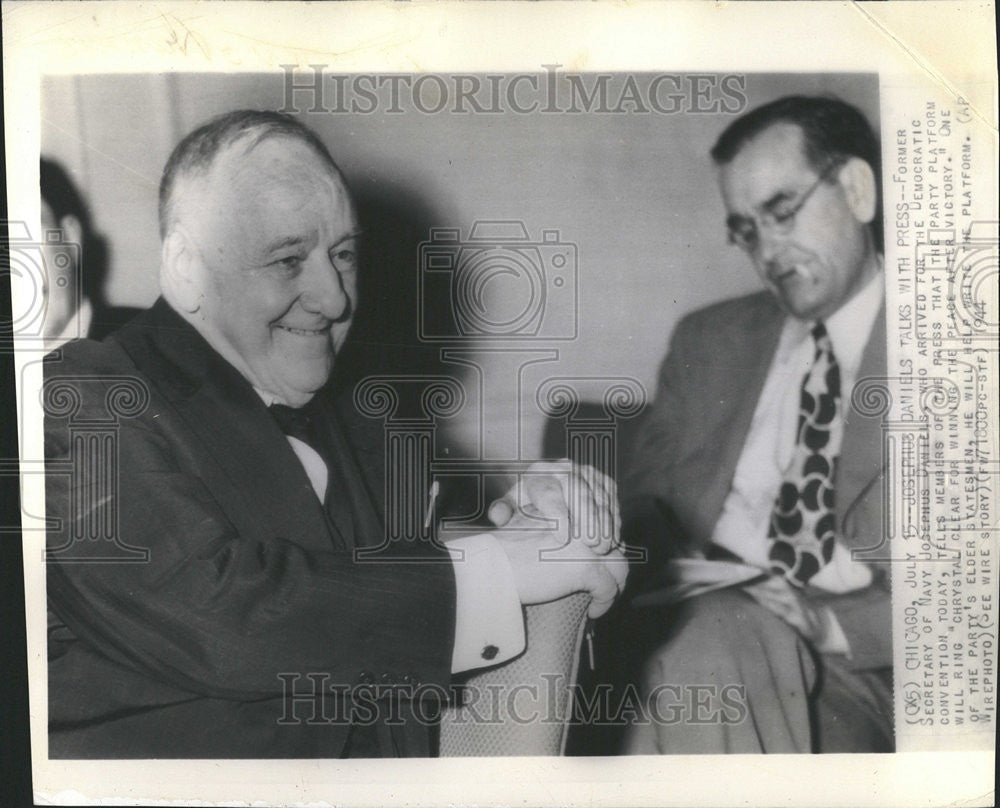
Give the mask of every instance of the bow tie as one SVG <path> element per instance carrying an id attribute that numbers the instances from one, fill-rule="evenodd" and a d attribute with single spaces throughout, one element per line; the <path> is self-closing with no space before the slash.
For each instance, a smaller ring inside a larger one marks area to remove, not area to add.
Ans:
<path id="1" fill-rule="evenodd" d="M 335 542 L 343 550 L 353 546 L 354 540 L 353 536 L 354 530 L 349 502 L 344 494 L 347 489 L 339 464 L 337 449 L 328 443 L 329 432 L 322 428 L 326 421 L 321 417 L 322 410 L 310 403 L 299 409 L 280 404 L 272 404 L 267 408 L 287 438 L 295 438 L 313 450 L 315 457 L 304 456 L 293 444 L 292 448 L 299 459 L 319 500 L 322 504 Z"/>
<path id="2" fill-rule="evenodd" d="M 298 439 L 314 448 L 317 444 L 313 420 L 306 407 L 294 408 L 281 404 L 270 404 L 268 409 L 285 435 Z"/>

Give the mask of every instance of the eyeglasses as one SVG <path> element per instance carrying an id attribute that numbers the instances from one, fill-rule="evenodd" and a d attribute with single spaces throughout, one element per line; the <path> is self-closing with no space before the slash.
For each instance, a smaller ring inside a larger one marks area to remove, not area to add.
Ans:
<path id="1" fill-rule="evenodd" d="M 747 252 L 753 252 L 758 248 L 760 230 L 765 227 L 785 235 L 793 228 L 797 214 L 802 210 L 819 186 L 837 169 L 842 165 L 842 161 L 834 160 L 819 176 L 815 182 L 798 197 L 794 202 L 784 198 L 779 198 L 764 204 L 759 214 L 754 219 L 732 215 L 727 221 L 728 241 Z"/>

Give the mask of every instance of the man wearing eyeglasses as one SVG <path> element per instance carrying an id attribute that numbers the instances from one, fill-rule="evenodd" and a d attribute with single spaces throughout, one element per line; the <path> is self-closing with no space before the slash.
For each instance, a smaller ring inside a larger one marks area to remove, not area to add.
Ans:
<path id="1" fill-rule="evenodd" d="M 869 561 L 877 553 L 857 553 L 883 544 L 880 425 L 851 407 L 854 384 L 886 373 L 878 141 L 860 111 L 838 100 L 795 96 L 764 105 L 729 125 L 713 148 L 730 241 L 743 251 L 766 287 L 763 292 L 716 304 L 685 317 L 677 328 L 659 376 L 657 397 L 639 432 L 624 486 L 625 536 L 649 547 L 654 592 L 676 557 L 737 561 L 762 571 L 756 579 L 688 599 L 659 619 L 669 632 L 645 658 L 643 684 L 654 697 L 649 723 L 630 729 L 626 748 L 633 753 L 868 752 L 892 750 L 890 593 L 886 565 Z M 654 693 L 664 683 L 738 688 L 745 709 L 714 711 L 709 702 L 678 720 L 657 721 Z"/>

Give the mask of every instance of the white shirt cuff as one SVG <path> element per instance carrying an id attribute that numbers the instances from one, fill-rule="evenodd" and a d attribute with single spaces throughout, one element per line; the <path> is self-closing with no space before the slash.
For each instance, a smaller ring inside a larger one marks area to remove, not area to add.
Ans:
<path id="1" fill-rule="evenodd" d="M 450 540 L 447 544 L 455 571 L 456 589 L 456 624 L 452 663 L 452 673 L 498 664 L 518 656 L 525 648 L 524 617 L 513 573 L 505 552 L 493 536 L 487 533 Z"/>

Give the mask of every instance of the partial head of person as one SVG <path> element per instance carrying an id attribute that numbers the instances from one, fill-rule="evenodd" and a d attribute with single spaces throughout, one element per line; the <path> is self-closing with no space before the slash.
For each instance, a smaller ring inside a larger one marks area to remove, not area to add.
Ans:
<path id="1" fill-rule="evenodd" d="M 256 388 L 291 406 L 303 406 L 330 377 L 336 354 L 347 336 L 357 301 L 359 227 L 352 199 L 339 169 L 317 135 L 294 119 L 276 112 L 240 110 L 221 115 L 192 132 L 179 143 L 168 160 L 160 184 L 159 211 L 162 245 L 161 286 L 165 299 L 201 333 L 208 342 Z"/>
<path id="2" fill-rule="evenodd" d="M 65 170 L 56 162 L 42 157 L 40 162 L 41 223 L 44 234 L 42 245 L 46 274 L 42 291 L 45 301 L 45 315 L 43 323 L 43 333 L 46 338 L 55 338 L 63 333 L 85 299 L 92 296 L 92 286 L 99 280 L 94 277 L 85 277 L 82 256 L 93 248 L 93 244 L 85 244 L 90 230 L 88 210 L 76 187 Z M 90 269 L 95 266 L 91 260 Z"/>
<path id="3" fill-rule="evenodd" d="M 710 153 L 718 168 L 730 241 L 745 250 L 768 290 L 788 313 L 807 322 L 830 316 L 867 284 L 881 268 L 882 230 L 879 182 L 879 143 L 870 125 L 860 110 L 835 98 L 788 96 L 758 108 L 732 123 L 721 135 Z"/>

